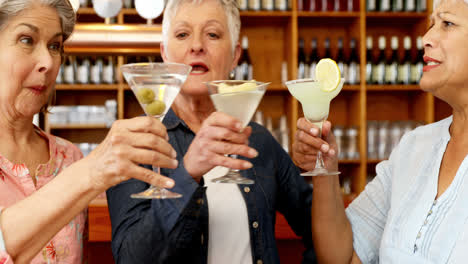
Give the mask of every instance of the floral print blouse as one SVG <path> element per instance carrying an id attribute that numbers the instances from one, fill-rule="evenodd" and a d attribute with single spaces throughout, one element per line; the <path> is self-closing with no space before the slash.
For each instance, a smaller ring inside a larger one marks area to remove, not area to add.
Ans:
<path id="1" fill-rule="evenodd" d="M 48 163 L 39 165 L 36 169 L 36 186 L 30 175 L 27 167 L 23 164 L 14 164 L 0 154 L 0 209 L 10 206 L 30 195 L 53 179 L 55 176 L 72 163 L 82 158 L 82 155 L 79 149 L 71 143 L 65 140 L 46 133 L 36 127 L 37 132 L 48 141 L 50 158 Z M 33 264 L 53 264 L 51 263 L 75 264 L 83 262 L 83 246 L 87 213 L 85 209 L 53 237 L 53 238 L 31 262 Z M 9 264 L 13 263 L 10 257 L 5 250 L 4 246 L 4 242 L 0 231 L 0 264 Z"/>

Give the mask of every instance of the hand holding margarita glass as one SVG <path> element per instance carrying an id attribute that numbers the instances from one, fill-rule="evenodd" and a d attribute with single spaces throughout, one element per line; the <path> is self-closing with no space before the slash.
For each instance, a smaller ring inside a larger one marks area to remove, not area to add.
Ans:
<path id="1" fill-rule="evenodd" d="M 344 80 L 341 76 L 340 70 L 334 61 L 330 59 L 321 59 L 316 67 L 316 79 L 306 79 L 292 80 L 285 83 L 289 91 L 297 100 L 301 102 L 305 118 L 319 128 L 319 138 L 321 135 L 323 122 L 328 118 L 330 105 L 331 100 L 336 97 L 343 87 Z M 314 170 L 303 173 L 300 175 L 305 176 L 339 175 L 340 171 L 331 171 L 325 168 L 321 153 L 319 150 L 317 154 L 316 165 Z"/>

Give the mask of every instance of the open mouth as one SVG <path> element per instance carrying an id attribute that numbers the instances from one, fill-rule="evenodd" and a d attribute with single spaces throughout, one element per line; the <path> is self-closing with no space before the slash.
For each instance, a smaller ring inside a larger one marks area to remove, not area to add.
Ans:
<path id="1" fill-rule="evenodd" d="M 191 64 L 192 67 L 191 74 L 203 74 L 209 71 L 209 69 L 205 64 L 201 63 L 195 63 Z"/>

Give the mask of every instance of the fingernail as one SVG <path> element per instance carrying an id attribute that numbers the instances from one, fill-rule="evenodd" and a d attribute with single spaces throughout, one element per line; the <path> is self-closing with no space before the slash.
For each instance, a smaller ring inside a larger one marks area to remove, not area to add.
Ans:
<path id="1" fill-rule="evenodd" d="M 252 164 L 248 162 L 244 162 L 243 165 L 243 166 L 245 169 L 249 169 L 253 167 L 253 165 Z"/>
<path id="2" fill-rule="evenodd" d="M 172 150 L 171 154 L 172 158 L 176 158 L 177 156 L 177 152 L 174 150 Z"/>
<path id="3" fill-rule="evenodd" d="M 165 184 L 165 187 L 168 188 L 172 188 L 174 185 L 174 181 L 170 180 L 167 180 Z"/>
<path id="4" fill-rule="evenodd" d="M 173 160 L 172 163 L 174 167 L 177 167 L 178 165 L 178 161 L 177 160 Z"/>
<path id="5" fill-rule="evenodd" d="M 310 131 L 311 134 L 315 136 L 318 135 L 318 129 L 316 128 L 311 128 Z"/>
<path id="6" fill-rule="evenodd" d="M 238 131 L 241 131 L 242 127 L 242 124 L 241 123 L 237 123 L 236 122 L 235 127 Z"/>
<path id="7" fill-rule="evenodd" d="M 329 152 L 330 155 L 335 155 L 335 150 L 333 149 L 332 148 Z"/>
<path id="8" fill-rule="evenodd" d="M 328 152 L 329 148 L 329 146 L 324 144 L 324 145 L 321 146 L 321 151 L 324 152 Z"/>
<path id="9" fill-rule="evenodd" d="M 252 149 L 248 151 L 249 156 L 257 157 L 258 156 L 258 152 L 256 150 Z"/>

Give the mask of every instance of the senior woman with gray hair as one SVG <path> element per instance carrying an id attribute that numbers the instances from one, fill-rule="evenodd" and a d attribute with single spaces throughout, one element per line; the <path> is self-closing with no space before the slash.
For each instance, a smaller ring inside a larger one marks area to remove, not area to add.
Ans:
<path id="1" fill-rule="evenodd" d="M 468 76 L 466 72 L 468 65 L 468 0 L 443 0 L 435 2 L 429 29 L 423 38 L 424 48 L 424 60 L 427 64 L 420 82 L 421 89 L 430 93 L 448 103 L 452 108 L 452 116 L 435 123 L 420 127 L 404 135 L 399 144 L 393 151 L 389 159 L 378 164 L 376 168 L 377 175 L 345 211 L 343 207 L 339 187 L 338 176 L 313 177 L 314 190 L 312 211 L 314 242 L 319 260 L 324 263 L 467 263 L 468 255 L 468 159 Z M 315 163 L 314 159 L 305 158 L 315 156 L 318 147 L 325 152 L 325 163 L 329 166 L 337 166 L 335 140 L 330 132 L 330 122 L 323 129 L 328 143 L 317 138 L 317 129 L 307 125 L 306 120 L 302 119 L 298 123 L 299 130 L 293 156 L 299 165 L 305 169 L 310 169 Z"/>
<path id="2" fill-rule="evenodd" d="M 164 61 L 190 64 L 193 69 L 163 122 L 168 129 L 169 141 L 178 153 L 179 167 L 174 170 L 162 170 L 163 174 L 173 178 L 176 183 L 174 191 L 183 194 L 183 198 L 162 200 L 131 200 L 128 195 L 148 188 L 147 184 L 132 179 L 108 190 L 107 194 L 113 234 L 112 249 L 116 263 L 280 263 L 275 238 L 275 223 L 276 211 L 283 213 L 296 234 L 302 237 L 305 248 L 303 263 L 315 263 L 315 257 L 311 241 L 310 212 L 312 190 L 300 175 L 298 169 L 292 162 L 289 156 L 264 128 L 254 123 L 242 131 L 240 121 L 215 110 L 204 82 L 227 79 L 231 70 L 236 66 L 240 55 L 240 46 L 238 42 L 240 27 L 239 11 L 235 0 L 168 0 L 163 19 L 163 42 L 161 51 Z M 209 180 L 227 172 L 228 168 L 241 169 L 243 176 L 255 180 L 254 185 L 214 184 Z M 236 154 L 247 158 L 235 159 L 223 155 L 227 153 Z"/>
<path id="3" fill-rule="evenodd" d="M 68 0 L 0 0 L 0 127 L 0 263 L 63 263 L 74 264 L 83 263 L 83 244 L 86 222 L 86 207 L 91 200 L 111 186 L 133 177 L 161 186 L 173 186 L 173 181 L 137 165 L 141 163 L 176 168 L 175 152 L 166 140 L 167 134 L 165 127 L 154 118 L 143 117 L 115 122 L 105 140 L 86 158 L 79 160 L 82 156 L 79 150 L 69 142 L 46 133 L 32 123 L 33 115 L 46 108 L 54 92 L 54 84 L 62 60 L 63 42 L 71 35 L 75 22 L 75 13 Z"/>

